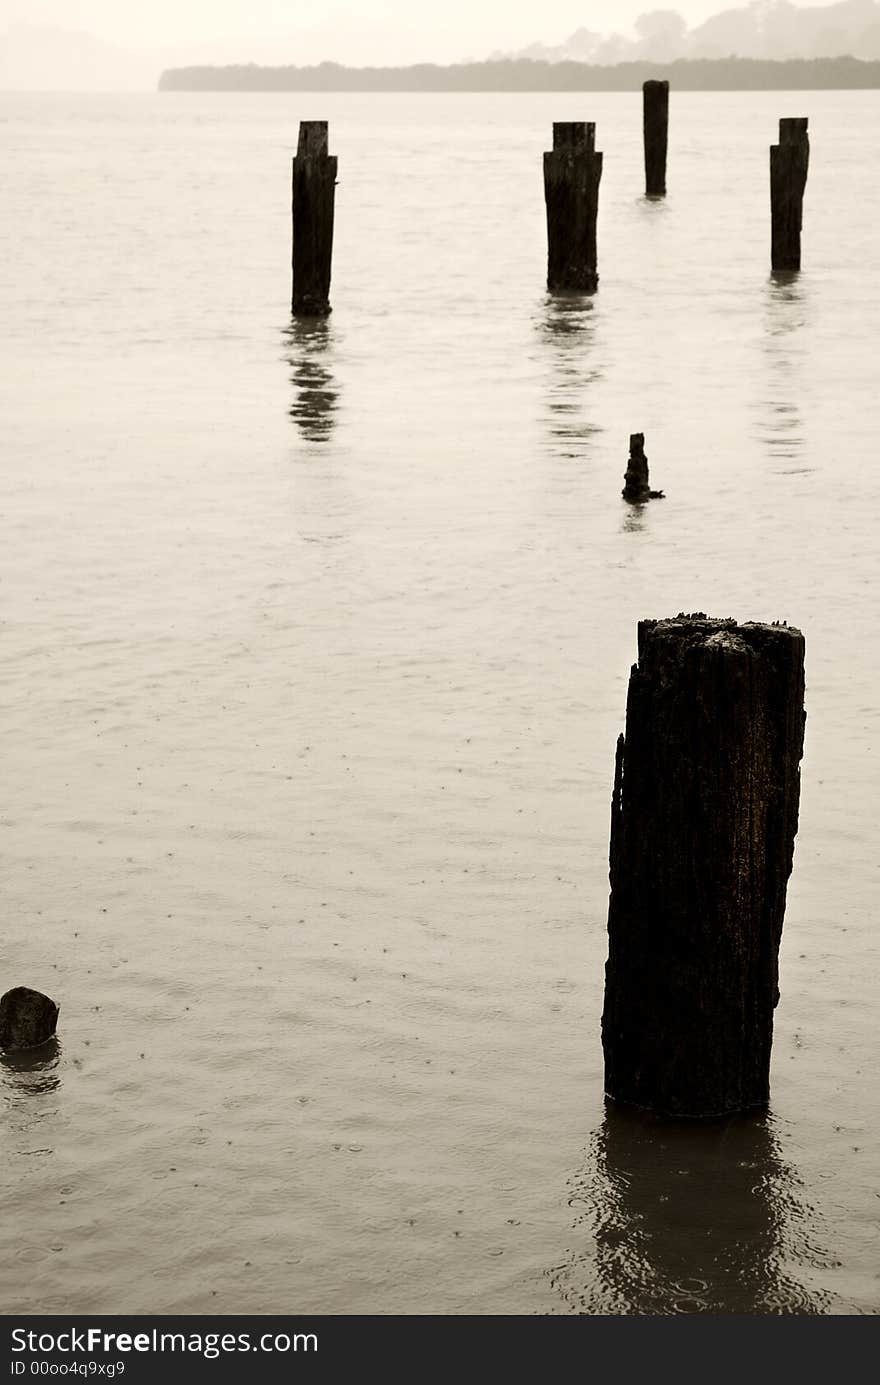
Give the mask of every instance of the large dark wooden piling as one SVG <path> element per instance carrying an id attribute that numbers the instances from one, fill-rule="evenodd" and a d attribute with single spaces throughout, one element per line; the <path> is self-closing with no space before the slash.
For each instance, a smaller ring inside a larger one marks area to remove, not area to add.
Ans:
<path id="1" fill-rule="evenodd" d="M 638 623 L 638 662 L 630 672 L 625 735 L 618 740 L 612 808 L 610 863 L 609 946 L 602 1025 L 606 1094 L 613 1099 L 674 1116 L 711 1117 L 767 1104 L 773 1013 L 779 995 L 777 960 L 797 823 L 804 722 L 804 637 L 786 625 L 742 624 L 698 615 Z"/>
<path id="2" fill-rule="evenodd" d="M 808 118 L 781 118 L 779 124 L 779 143 L 770 147 L 771 221 L 771 266 L 774 271 L 788 271 L 799 270 L 801 266 L 801 239 L 803 198 L 807 177 L 809 158 Z"/>
<path id="3" fill-rule="evenodd" d="M 553 150 L 544 154 L 544 180 L 548 242 L 548 263 L 547 286 L 550 291 L 594 291 L 598 284 L 596 234 L 599 184 L 602 170 L 602 154 L 595 150 L 595 123 L 553 123 Z"/>
<path id="4" fill-rule="evenodd" d="M 292 183 L 292 212 L 293 230 L 292 263 L 293 277 L 292 310 L 295 315 L 324 316 L 330 313 L 329 292 L 331 270 L 337 157 L 328 155 L 328 125 L 325 120 L 300 123 L 297 153 L 293 160 Z"/>
<path id="5" fill-rule="evenodd" d="M 665 80 L 648 80 L 643 83 L 643 124 L 645 183 L 646 196 L 664 196 L 666 192 L 666 167 L 667 161 L 669 82 Z"/>

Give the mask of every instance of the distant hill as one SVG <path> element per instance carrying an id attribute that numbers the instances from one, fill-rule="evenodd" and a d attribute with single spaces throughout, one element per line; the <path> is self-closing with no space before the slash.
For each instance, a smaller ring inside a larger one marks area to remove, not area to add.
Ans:
<path id="1" fill-rule="evenodd" d="M 681 59 L 669 62 L 631 61 L 608 65 L 592 65 L 570 61 L 553 62 L 525 59 L 503 59 L 443 66 L 421 64 L 405 67 L 351 68 L 328 62 L 309 67 L 266 67 L 253 64 L 221 67 L 208 66 L 175 68 L 161 73 L 159 91 L 227 91 L 250 92 L 311 91 L 438 91 L 626 91 L 638 88 L 644 80 L 656 77 L 668 78 L 676 90 L 763 90 L 874 89 L 880 87 L 880 61 L 865 61 L 847 57 L 777 61 L 743 58 L 705 59 Z"/>
<path id="2" fill-rule="evenodd" d="M 605 34 L 581 27 L 558 45 L 534 43 L 517 52 L 493 53 L 490 58 L 528 58 L 556 62 L 570 60 L 599 65 L 639 60 L 672 61 L 681 58 L 724 59 L 730 56 L 779 61 L 800 58 L 852 56 L 867 60 L 880 59 L 880 4 L 875 0 L 837 0 L 830 4 L 795 5 L 788 0 L 753 0 L 749 4 L 725 9 L 689 30 L 685 19 L 674 9 L 656 9 L 637 17 L 633 36 Z"/>

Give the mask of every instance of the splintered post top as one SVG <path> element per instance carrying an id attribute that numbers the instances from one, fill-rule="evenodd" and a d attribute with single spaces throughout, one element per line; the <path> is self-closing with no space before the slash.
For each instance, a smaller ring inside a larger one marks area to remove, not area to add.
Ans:
<path id="1" fill-rule="evenodd" d="M 808 124 L 808 117 L 801 117 L 797 118 L 780 118 L 779 127 L 779 144 L 789 144 L 798 143 L 807 136 Z"/>
<path id="2" fill-rule="evenodd" d="M 553 150 L 574 149 L 584 149 L 593 152 L 595 144 L 595 122 L 553 122 Z"/>
<path id="3" fill-rule="evenodd" d="M 300 123 L 297 156 L 302 157 L 311 157 L 324 155 L 328 154 L 328 121 L 308 121 Z"/>
<path id="4" fill-rule="evenodd" d="M 677 648 L 681 655 L 688 649 L 704 645 L 716 648 L 741 649 L 746 647 L 756 653 L 763 653 L 774 660 L 803 662 L 804 636 L 799 629 L 784 622 L 738 622 L 731 618 L 722 619 L 710 617 L 701 612 L 687 614 L 681 613 L 672 618 L 639 620 L 637 629 L 638 654 L 640 665 L 645 658 L 649 663 L 657 651 Z"/>

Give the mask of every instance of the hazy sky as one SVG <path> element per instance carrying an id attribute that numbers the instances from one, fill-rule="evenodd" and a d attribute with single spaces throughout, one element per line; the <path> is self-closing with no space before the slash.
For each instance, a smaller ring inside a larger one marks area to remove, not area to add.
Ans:
<path id="1" fill-rule="evenodd" d="M 438 4 L 419 4 L 416 0 L 91 0 L 0 0 L 0 23 L 46 24 L 86 30 L 102 39 L 135 50 L 207 48 L 232 57 L 267 59 L 263 43 L 276 39 L 284 44 L 276 56 L 279 62 L 314 61 L 326 58 L 366 62 L 429 59 L 448 61 L 464 57 L 483 57 L 494 48 L 513 49 L 534 41 L 558 43 L 581 25 L 600 32 L 629 32 L 637 15 L 658 8 L 676 9 L 692 25 L 721 10 L 748 0 L 569 0 L 544 0 L 531 6 L 511 0 L 444 0 Z"/>

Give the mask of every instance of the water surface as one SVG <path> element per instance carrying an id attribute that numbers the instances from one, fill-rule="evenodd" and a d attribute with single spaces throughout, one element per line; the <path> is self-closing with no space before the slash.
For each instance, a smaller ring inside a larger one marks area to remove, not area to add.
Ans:
<path id="1" fill-rule="evenodd" d="M 878 586 L 877 350 L 880 109 L 876 92 L 673 95 L 667 201 L 643 200 L 639 95 L 2 97 L 0 272 L 6 346 L 0 379 L 4 753 L 2 986 L 37 985 L 61 1002 L 60 1038 L 50 1052 L 0 1063 L 0 1273 L 7 1312 L 877 1312 L 878 1302 L 877 884 Z M 799 624 L 807 638 L 808 716 L 800 826 L 783 941 L 770 1113 L 694 1134 L 603 1108 L 600 1042 L 611 778 L 638 618 L 683 610 Z M 599 289 L 594 298 L 547 299 L 541 161 L 555 119 L 594 119 L 605 160 L 599 216 Z M 339 169 L 331 319 L 289 325 L 289 170 L 299 119 L 328 118 Z M 780 115 L 809 114 L 812 148 L 801 276 L 769 276 L 768 151 Z M 630 431 L 642 431 L 661 503 L 633 511 L 619 498 Z"/>

